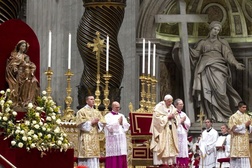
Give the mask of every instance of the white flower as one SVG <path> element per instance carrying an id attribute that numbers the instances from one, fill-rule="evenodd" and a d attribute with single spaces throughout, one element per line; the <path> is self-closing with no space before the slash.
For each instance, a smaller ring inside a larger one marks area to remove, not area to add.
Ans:
<path id="1" fill-rule="evenodd" d="M 42 92 L 42 95 L 46 95 L 47 93 L 44 89 Z"/>
<path id="2" fill-rule="evenodd" d="M 57 118 L 54 116 L 50 117 L 54 120 Z"/>
<path id="3" fill-rule="evenodd" d="M 33 108 L 33 104 L 31 103 L 28 104 L 28 109 L 29 109 Z"/>
<path id="4" fill-rule="evenodd" d="M 51 121 L 51 117 L 49 116 L 47 116 L 46 119 L 47 121 Z"/>
<path id="5" fill-rule="evenodd" d="M 0 104 L 2 107 L 5 102 L 4 100 L 3 100 L 2 101 L 1 99 Z"/>
<path id="6" fill-rule="evenodd" d="M 38 134 L 39 137 L 42 137 L 43 135 L 40 131 Z"/>
<path id="7" fill-rule="evenodd" d="M 47 134 L 47 136 L 50 140 L 51 137 L 51 134 Z"/>
<path id="8" fill-rule="evenodd" d="M 8 113 L 10 110 L 10 108 L 8 107 L 4 110 Z"/>
<path id="9" fill-rule="evenodd" d="M 21 129 L 20 134 L 24 134 L 25 132 L 26 131 L 22 130 Z"/>
<path id="10" fill-rule="evenodd" d="M 41 116 L 40 115 L 40 113 L 36 112 L 35 115 L 37 117 Z"/>
<path id="11" fill-rule="evenodd" d="M 34 141 L 35 140 L 39 139 L 38 138 L 38 137 L 35 133 L 33 136 Z"/>
<path id="12" fill-rule="evenodd" d="M 56 127 L 54 131 L 55 133 L 59 133 L 60 132 L 60 128 L 58 127 Z"/>
<path id="13" fill-rule="evenodd" d="M 10 91 L 9 87 L 6 91 L 6 92 L 10 92 Z"/>
<path id="14" fill-rule="evenodd" d="M 7 102 L 8 104 L 12 104 L 13 103 L 12 100 L 8 100 Z"/>
<path id="15" fill-rule="evenodd" d="M 61 119 L 57 119 L 56 122 L 58 125 L 61 123 Z"/>
<path id="16" fill-rule="evenodd" d="M 63 137 L 59 137 L 58 139 L 62 141 L 63 141 Z"/>
<path id="17" fill-rule="evenodd" d="M 6 91 L 2 90 L 1 89 L 0 94 L 4 94 L 5 92 Z"/>
<path id="18" fill-rule="evenodd" d="M 27 141 L 27 137 L 25 136 L 23 136 L 22 139 L 23 141 Z"/>
<path id="19" fill-rule="evenodd" d="M 8 119 L 5 115 L 3 118 L 4 121 L 7 121 Z"/>
<path id="20" fill-rule="evenodd" d="M 40 120 L 39 125 L 42 126 L 43 124 L 42 120 L 41 122 Z"/>
<path id="21" fill-rule="evenodd" d="M 47 128 L 47 131 L 50 132 L 51 130 L 51 128 Z"/>
<path id="22" fill-rule="evenodd" d="M 37 122 L 38 121 L 34 120 L 33 119 L 32 124 L 36 124 Z"/>
<path id="23" fill-rule="evenodd" d="M 17 134 L 21 133 L 19 132 L 21 131 L 17 129 L 15 132 Z"/>
<path id="24" fill-rule="evenodd" d="M 30 146 L 31 148 L 35 148 L 36 147 L 34 143 L 33 142 Z"/>
<path id="25" fill-rule="evenodd" d="M 34 128 L 39 129 L 40 127 L 37 123 L 34 127 Z"/>
<path id="26" fill-rule="evenodd" d="M 23 143 L 21 142 L 19 142 L 18 145 L 19 148 L 22 148 L 23 147 Z"/>
<path id="27" fill-rule="evenodd" d="M 33 139 L 30 137 L 26 138 L 30 141 Z"/>
<path id="28" fill-rule="evenodd" d="M 13 116 L 17 116 L 17 112 L 15 111 L 12 112 Z"/>
<path id="29" fill-rule="evenodd" d="M 47 100 L 47 98 L 48 97 L 44 96 L 43 95 L 42 100 Z"/>
<path id="30" fill-rule="evenodd" d="M 57 143 L 59 145 L 63 144 L 62 143 L 62 141 L 58 140 Z"/>
<path id="31" fill-rule="evenodd" d="M 11 143 L 12 146 L 15 146 L 16 142 L 17 141 L 12 140 Z"/>
<path id="32" fill-rule="evenodd" d="M 36 110 L 39 111 L 40 111 L 41 108 L 40 107 L 36 107 Z"/>
<path id="33" fill-rule="evenodd" d="M 41 130 L 46 131 L 46 128 L 44 127 L 41 128 L 43 129 Z"/>
<path id="34" fill-rule="evenodd" d="M 30 121 L 26 120 L 25 123 L 25 125 L 29 126 L 30 125 Z"/>
<path id="35" fill-rule="evenodd" d="M 33 130 L 28 131 L 32 134 L 34 134 L 36 132 Z"/>

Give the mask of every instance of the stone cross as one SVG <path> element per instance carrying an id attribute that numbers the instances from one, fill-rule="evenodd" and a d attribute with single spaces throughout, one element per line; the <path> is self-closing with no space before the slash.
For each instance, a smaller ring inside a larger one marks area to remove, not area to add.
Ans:
<path id="1" fill-rule="evenodd" d="M 208 15 L 203 14 L 186 14 L 186 4 L 184 0 L 179 0 L 179 4 L 180 14 L 162 15 L 156 15 L 155 18 L 156 23 L 179 22 L 179 29 L 180 37 L 182 48 L 182 57 L 181 61 L 182 67 L 183 79 L 184 97 L 185 107 L 187 111 L 188 115 L 192 122 L 195 122 L 195 117 L 192 97 L 190 91 L 191 72 L 189 54 L 188 36 L 187 23 L 190 22 L 207 22 L 208 20 Z"/>

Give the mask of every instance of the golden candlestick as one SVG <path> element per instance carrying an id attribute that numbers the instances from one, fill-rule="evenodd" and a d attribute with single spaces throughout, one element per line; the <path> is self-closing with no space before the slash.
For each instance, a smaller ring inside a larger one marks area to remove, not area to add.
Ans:
<path id="1" fill-rule="evenodd" d="M 151 96 L 152 94 L 151 98 L 152 100 L 151 104 L 152 108 L 154 108 L 156 104 L 156 85 L 158 81 L 156 80 L 154 76 L 151 78 L 151 86 L 152 90 L 151 88 Z"/>
<path id="2" fill-rule="evenodd" d="M 110 103 L 110 101 L 108 97 L 109 95 L 109 88 L 108 87 L 110 78 L 112 77 L 111 74 L 108 73 L 108 71 L 105 72 L 107 73 L 103 75 L 103 77 L 105 81 L 104 97 L 103 103 L 105 107 L 105 111 L 104 109 L 105 114 L 109 111 L 108 108 L 108 107 Z"/>
<path id="3" fill-rule="evenodd" d="M 51 83 L 53 72 L 49 66 L 46 72 L 45 70 L 45 74 L 47 77 L 47 86 L 46 90 L 48 99 L 51 100 L 52 99 L 51 94 L 52 90 L 51 85 Z"/>
<path id="4" fill-rule="evenodd" d="M 95 96 L 96 96 L 95 101 L 95 106 L 98 111 L 98 108 L 101 103 L 101 101 L 99 97 L 100 95 L 100 56 L 102 52 L 103 54 L 103 48 L 105 47 L 104 42 L 104 40 L 100 39 L 100 33 L 98 32 L 96 32 L 97 37 L 94 39 L 93 40 L 94 43 L 87 43 L 87 47 L 89 48 L 93 47 L 93 52 L 97 53 L 96 54 L 97 64 L 97 78 Z"/>
<path id="5" fill-rule="evenodd" d="M 72 73 L 70 69 L 68 69 L 68 70 L 65 74 L 66 77 L 67 75 L 67 87 L 66 89 L 67 95 L 65 99 L 65 102 L 67 106 L 65 110 L 64 111 L 64 116 L 62 118 L 63 121 L 74 121 L 75 119 L 74 114 L 74 110 L 72 110 L 70 106 L 71 106 L 73 100 L 71 96 L 71 90 L 72 92 L 71 83 L 71 78 L 74 74 Z"/>
<path id="6" fill-rule="evenodd" d="M 139 77 L 139 78 L 141 82 L 141 98 L 140 105 L 140 109 L 136 110 L 139 112 L 144 112 L 145 110 L 146 103 L 145 98 L 146 97 L 145 86 L 146 79 L 147 79 L 145 75 L 143 73 L 143 75 Z"/>
<path id="7" fill-rule="evenodd" d="M 149 113 L 150 111 L 151 113 L 152 108 L 151 107 L 151 78 L 149 74 L 146 80 L 147 86 L 146 100 L 147 99 L 146 103 L 146 107 Z"/>

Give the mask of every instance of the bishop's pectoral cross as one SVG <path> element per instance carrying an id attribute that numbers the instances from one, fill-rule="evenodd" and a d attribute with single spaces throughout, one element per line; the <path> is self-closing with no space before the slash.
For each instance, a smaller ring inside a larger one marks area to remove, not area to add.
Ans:
<path id="1" fill-rule="evenodd" d="M 194 113 L 193 102 L 191 96 L 190 90 L 189 88 L 191 84 L 190 82 L 191 80 L 191 72 L 189 54 L 190 56 L 189 49 L 188 40 L 188 36 L 187 23 L 190 22 L 207 22 L 208 20 L 208 15 L 196 14 L 186 14 L 186 4 L 184 0 L 179 0 L 179 4 L 180 14 L 178 15 L 174 14 L 166 15 L 156 15 L 155 17 L 156 23 L 167 23 L 171 22 L 175 23 L 179 22 L 179 27 L 180 39 L 182 47 L 182 60 L 181 60 L 183 76 L 184 100 L 185 98 L 185 107 L 188 112 L 188 116 L 190 117 L 192 122 L 194 122 L 194 117 L 195 119 Z"/>

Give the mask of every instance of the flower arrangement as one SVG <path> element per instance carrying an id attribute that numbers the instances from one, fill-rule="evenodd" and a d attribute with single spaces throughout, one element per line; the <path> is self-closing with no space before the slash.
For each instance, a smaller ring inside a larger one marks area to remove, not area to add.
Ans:
<path id="1" fill-rule="evenodd" d="M 25 148 L 29 151 L 31 149 L 36 148 L 40 151 L 47 151 L 51 149 L 58 149 L 66 151 L 70 146 L 67 136 L 62 130 L 60 126 L 61 120 L 60 107 L 55 105 L 57 104 L 51 99 L 46 96 L 46 91 L 42 91 L 42 97 L 38 97 L 35 105 L 31 103 L 28 104 L 27 111 L 25 118 L 19 121 L 15 121 L 16 112 L 12 110 L 10 101 L 8 99 L 8 95 L 9 91 L 7 91 L 2 98 L 1 96 L 0 104 L 2 111 L 2 119 L 0 119 L 0 126 L 6 130 L 7 138 L 11 137 L 12 138 L 11 142 L 11 146 L 21 148 Z M 9 106 L 10 110 L 7 110 Z M 6 117 L 7 119 L 7 124 L 6 121 Z"/>
<path id="2" fill-rule="evenodd" d="M 2 90 L 1 92 L 0 90 L 0 129 L 5 131 L 8 134 L 12 133 L 11 132 L 11 130 L 13 130 L 15 126 L 16 116 L 17 116 L 17 112 L 12 109 L 12 101 L 10 99 L 10 89 L 7 89 L 6 92 Z"/>

